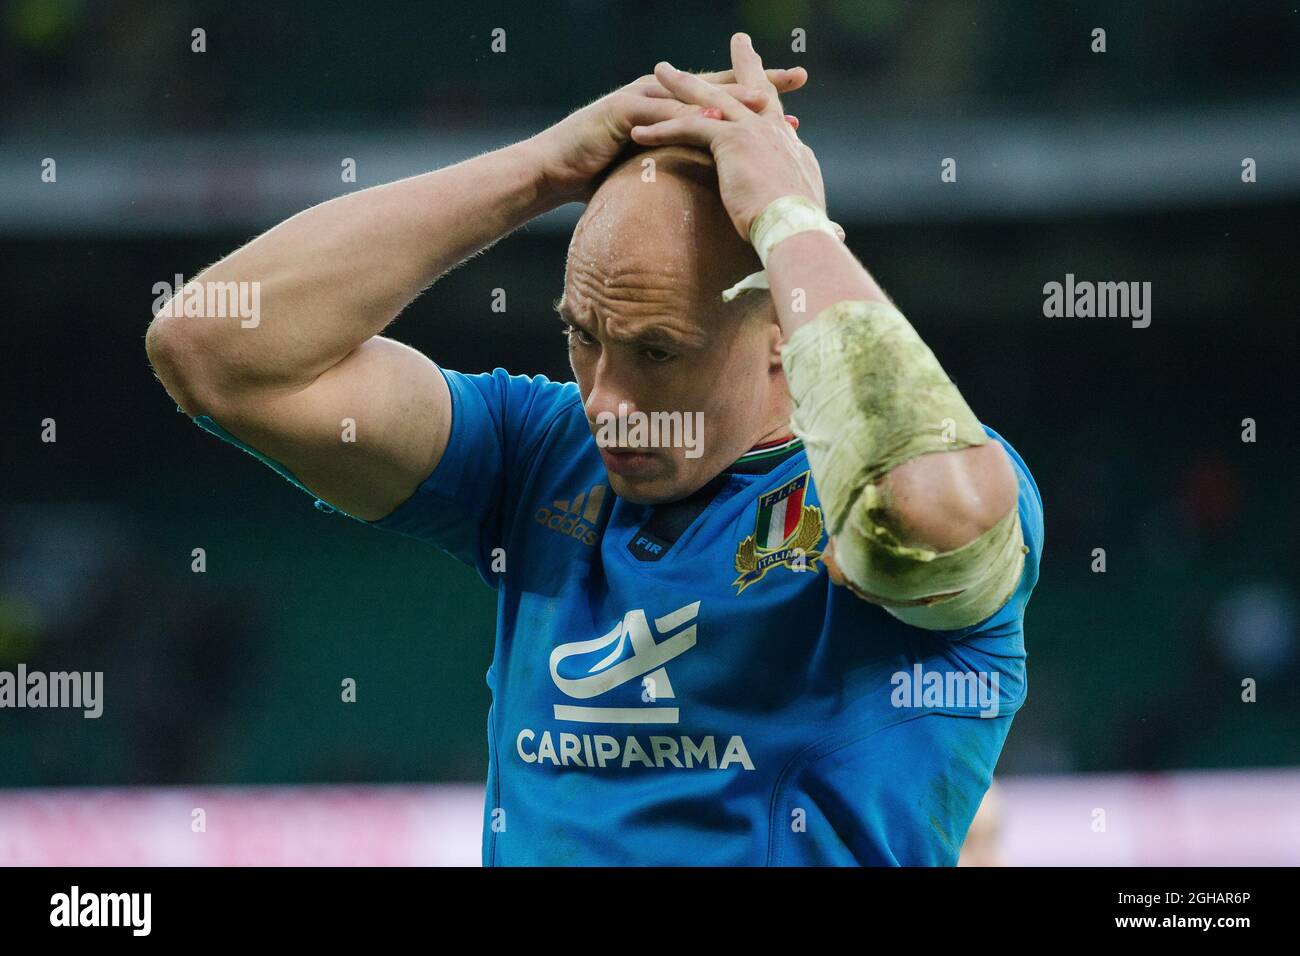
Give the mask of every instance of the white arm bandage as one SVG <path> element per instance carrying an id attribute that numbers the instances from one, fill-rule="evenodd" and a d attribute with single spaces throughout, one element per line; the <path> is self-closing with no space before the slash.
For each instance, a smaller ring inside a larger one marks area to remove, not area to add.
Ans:
<path id="1" fill-rule="evenodd" d="M 772 248 L 781 241 L 800 232 L 811 231 L 824 231 L 838 240 L 839 236 L 823 211 L 813 201 L 801 196 L 787 196 L 774 201 L 752 223 L 749 232 L 750 240 L 764 267 L 764 271 L 752 273 L 722 293 L 723 302 L 729 302 L 744 292 L 754 290 L 769 290 L 769 285 L 765 269 Z"/>
<path id="2" fill-rule="evenodd" d="M 1007 601 L 1020 580 L 1026 552 L 1016 507 L 985 533 L 954 551 L 938 552 L 904 544 L 887 524 L 888 506 L 877 483 L 894 468 L 921 455 L 983 445 L 990 439 L 936 358 L 898 309 L 885 302 L 847 301 L 828 308 L 795 332 L 783 350 L 783 363 L 794 407 L 792 428 L 804 442 L 835 549 L 835 560 L 850 587 L 904 622 L 933 630 L 952 630 L 980 622 Z"/>

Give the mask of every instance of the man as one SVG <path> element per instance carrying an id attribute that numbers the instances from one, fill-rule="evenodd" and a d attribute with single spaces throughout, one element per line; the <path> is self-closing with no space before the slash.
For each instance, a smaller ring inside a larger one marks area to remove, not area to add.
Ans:
<path id="1" fill-rule="evenodd" d="M 338 198 L 293 217 L 202 273 L 196 282 L 260 282 L 262 319 L 251 329 L 237 321 L 160 315 L 146 336 L 150 359 L 166 388 L 201 426 L 250 450 L 325 503 L 365 522 L 425 539 L 474 565 L 499 594 L 484 833 L 485 864 L 953 864 L 1024 694 L 1023 611 L 1037 574 L 1042 505 L 1029 474 L 1011 448 L 978 423 L 926 347 L 845 246 L 827 217 L 817 161 L 782 113 L 778 95 L 803 85 L 803 70 L 765 70 L 746 35 L 732 38 L 733 71 L 700 77 L 664 65 L 529 140 L 437 172 Z M 420 353 L 378 335 L 409 301 L 445 271 L 543 211 L 572 200 L 590 201 L 571 243 L 560 310 L 577 383 L 442 371 Z"/>

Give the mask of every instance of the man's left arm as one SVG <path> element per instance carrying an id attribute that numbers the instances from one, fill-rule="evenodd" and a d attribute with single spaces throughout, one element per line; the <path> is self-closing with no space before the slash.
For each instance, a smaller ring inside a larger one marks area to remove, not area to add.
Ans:
<path id="1" fill-rule="evenodd" d="M 942 452 L 922 454 L 890 469 L 878 481 L 890 503 L 884 512 L 907 544 L 946 552 L 964 546 L 991 528 L 1016 505 L 1018 488 L 1011 462 L 1000 444 L 979 435 L 979 444 L 960 445 L 950 439 Z M 766 271 L 785 341 L 838 305 L 858 303 L 897 312 L 872 277 L 845 245 L 822 231 L 796 233 L 773 248 Z M 881 396 L 893 405 L 887 416 L 900 429 L 916 432 L 938 430 L 940 442 L 952 435 L 952 427 L 945 433 L 943 423 L 923 420 L 925 405 L 909 402 L 909 395 L 897 393 Z M 799 312 L 793 308 L 796 302 L 804 306 Z"/>
<path id="2" fill-rule="evenodd" d="M 682 101 L 704 109 L 632 131 L 632 139 L 645 146 L 685 143 L 710 149 L 717 165 L 721 197 L 738 232 L 753 243 L 763 264 L 784 337 L 783 361 L 794 407 L 793 428 L 804 440 L 832 539 L 832 575 L 908 624 L 935 630 L 953 630 L 976 624 L 996 611 L 1014 591 L 1024 567 L 1025 543 L 1018 519 L 1018 480 L 1005 450 L 990 439 L 929 348 L 840 239 L 825 214 L 824 190 L 815 156 L 786 121 L 775 92 L 758 111 L 663 62 L 654 71 L 662 84 Z M 748 87 L 769 90 L 760 59 L 746 34 L 735 34 L 730 45 L 737 81 Z"/>
<path id="3" fill-rule="evenodd" d="M 783 359 L 795 409 L 795 429 L 804 439 L 832 533 L 829 564 L 834 578 L 909 624 L 948 631 L 977 623 L 996 611 L 1012 593 L 1023 569 L 1023 538 L 1017 517 L 1018 481 L 1003 446 L 991 440 L 927 346 L 848 249 L 832 235 L 816 230 L 796 233 L 772 246 L 765 268 L 786 343 Z"/>

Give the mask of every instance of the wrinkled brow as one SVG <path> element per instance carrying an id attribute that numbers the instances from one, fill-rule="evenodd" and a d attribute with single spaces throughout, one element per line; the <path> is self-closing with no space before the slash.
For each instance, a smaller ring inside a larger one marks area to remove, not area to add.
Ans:
<path id="1" fill-rule="evenodd" d="M 707 346 L 707 337 L 703 331 L 685 332 L 664 325 L 652 324 L 638 329 L 633 333 L 614 334 L 610 337 L 621 344 L 636 345 L 673 351 L 700 350 Z M 553 310 L 564 324 L 594 335 L 594 324 L 579 317 L 561 297 L 552 302 Z"/>

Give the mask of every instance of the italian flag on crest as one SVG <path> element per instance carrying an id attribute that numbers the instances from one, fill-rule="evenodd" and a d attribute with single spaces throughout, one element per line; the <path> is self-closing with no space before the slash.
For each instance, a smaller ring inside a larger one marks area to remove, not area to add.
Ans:
<path id="1" fill-rule="evenodd" d="M 805 504 L 810 471 L 803 474 L 759 498 L 754 535 L 747 535 L 739 544 L 735 559 L 735 569 L 739 575 L 733 582 L 738 594 L 764 578 L 769 571 L 779 567 L 785 567 L 795 572 L 817 571 L 822 552 L 816 549 L 824 533 L 822 517 L 819 507 Z"/>
<path id="2" fill-rule="evenodd" d="M 808 476 L 806 472 L 795 480 L 760 499 L 756 527 L 756 543 L 759 549 L 768 551 L 780 549 L 797 529 L 802 516 Z"/>

